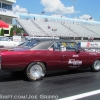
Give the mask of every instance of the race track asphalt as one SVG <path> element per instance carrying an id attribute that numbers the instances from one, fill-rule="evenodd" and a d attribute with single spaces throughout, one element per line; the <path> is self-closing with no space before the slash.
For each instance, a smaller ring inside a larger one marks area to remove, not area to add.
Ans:
<path id="1" fill-rule="evenodd" d="M 62 98 L 70 97 L 71 96 L 80 94 L 100 89 L 100 72 L 91 72 L 91 70 L 87 69 L 89 70 L 71 71 L 66 71 L 48 72 L 42 81 L 37 81 L 31 82 L 26 79 L 22 74 L 22 73 L 11 74 L 10 72 L 7 72 L 0 70 L 0 99 L 3 100 L 23 100 L 22 98 L 23 96 L 24 100 L 58 100 Z M 96 95 L 91 96 L 79 99 L 77 100 L 100 100 L 100 94 L 96 94 Z M 49 98 L 52 97 L 51 99 Z M 52 99 L 53 98 L 55 99 Z"/>

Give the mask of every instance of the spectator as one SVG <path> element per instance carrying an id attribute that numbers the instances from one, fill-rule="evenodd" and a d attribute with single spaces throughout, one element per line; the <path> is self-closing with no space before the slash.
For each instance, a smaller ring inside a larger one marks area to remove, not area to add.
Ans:
<path id="1" fill-rule="evenodd" d="M 35 21 L 35 16 L 34 19 Z"/>
<path id="2" fill-rule="evenodd" d="M 57 29 L 55 28 L 53 29 L 51 30 L 53 31 L 57 31 Z"/>
<path id="3" fill-rule="evenodd" d="M 25 19 L 28 20 L 28 18 Z"/>
<path id="4" fill-rule="evenodd" d="M 45 18 L 44 21 L 47 22 L 48 20 L 48 18 Z"/>
<path id="5" fill-rule="evenodd" d="M 48 29 L 50 29 L 50 26 L 48 26 Z"/>
<path id="6" fill-rule="evenodd" d="M 93 42 L 93 37 L 89 37 L 88 40 L 89 42 Z"/>
<path id="7" fill-rule="evenodd" d="M 93 42 L 93 37 L 92 38 L 91 36 L 90 41 Z"/>

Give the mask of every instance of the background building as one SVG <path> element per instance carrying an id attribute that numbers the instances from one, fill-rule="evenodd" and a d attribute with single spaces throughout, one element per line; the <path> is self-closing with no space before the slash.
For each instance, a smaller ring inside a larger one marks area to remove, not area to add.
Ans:
<path id="1" fill-rule="evenodd" d="M 0 0 L 0 20 L 4 21 L 5 23 L 9 24 L 9 28 L 3 28 L 5 30 L 9 30 L 4 32 L 7 32 L 5 33 L 4 34 L 4 35 L 9 36 L 11 27 L 12 27 L 12 24 L 13 18 L 19 17 L 13 12 L 12 8 L 13 10 L 13 4 L 16 3 L 16 0 Z M 2 27 L 0 27 L 1 30 Z"/>

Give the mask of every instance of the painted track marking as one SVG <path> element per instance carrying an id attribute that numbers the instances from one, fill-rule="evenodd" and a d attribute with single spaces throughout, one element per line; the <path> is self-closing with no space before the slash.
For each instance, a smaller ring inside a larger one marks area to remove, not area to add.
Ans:
<path id="1" fill-rule="evenodd" d="M 100 94 L 100 90 L 97 90 L 89 92 L 76 95 L 64 98 L 58 100 L 74 100 L 79 99 L 90 96 L 98 94 Z"/>

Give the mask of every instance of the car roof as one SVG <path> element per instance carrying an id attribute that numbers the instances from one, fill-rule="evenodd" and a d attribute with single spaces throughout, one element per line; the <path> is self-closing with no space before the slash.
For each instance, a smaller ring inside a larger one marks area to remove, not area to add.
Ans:
<path id="1" fill-rule="evenodd" d="M 76 42 L 72 40 L 59 39 L 39 39 L 40 41 L 41 42 L 32 48 L 34 50 L 44 49 L 48 49 L 54 42 Z M 37 40 L 37 39 L 36 38 L 36 40 Z"/>
<path id="2" fill-rule="evenodd" d="M 47 41 L 51 41 L 64 42 L 76 42 L 74 40 L 64 39 L 53 39 L 41 38 L 34 38 L 34 40 Z"/>

